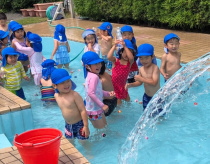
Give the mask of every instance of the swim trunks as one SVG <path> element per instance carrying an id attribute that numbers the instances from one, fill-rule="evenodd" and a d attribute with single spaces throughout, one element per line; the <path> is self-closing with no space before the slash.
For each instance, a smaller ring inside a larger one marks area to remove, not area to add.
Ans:
<path id="1" fill-rule="evenodd" d="M 101 114 L 93 115 L 88 115 L 88 119 L 93 121 L 94 120 L 98 120 L 102 119 L 103 113 L 99 113 Z"/>
<path id="2" fill-rule="evenodd" d="M 23 99 L 26 100 L 23 89 L 21 88 L 18 90 L 8 90 L 11 92 Z"/>
<path id="3" fill-rule="evenodd" d="M 147 106 L 149 102 L 149 101 L 153 98 L 149 96 L 145 93 L 144 92 L 143 99 L 143 109 L 144 111 Z"/>
<path id="4" fill-rule="evenodd" d="M 149 96 L 145 93 L 144 92 L 143 99 L 143 110 L 145 110 L 145 109 L 152 98 L 152 97 Z M 160 108 L 159 109 L 151 113 L 151 116 L 154 117 L 160 113 L 160 112 L 164 109 Z M 160 98 L 157 103 L 159 104 L 161 102 L 161 98 Z"/>
<path id="5" fill-rule="evenodd" d="M 81 131 L 84 126 L 82 119 L 81 121 L 77 122 L 79 123 L 71 124 L 65 123 L 65 137 L 68 139 L 72 139 L 76 138 L 78 139 L 85 140 L 89 138 L 90 137 L 85 138 L 81 133 Z"/>
<path id="6" fill-rule="evenodd" d="M 104 112 L 105 116 L 109 116 L 114 110 L 117 105 L 117 98 L 115 97 L 111 99 L 104 99 L 103 102 L 106 106 L 107 104 L 109 108 L 108 110 L 109 111 L 105 113 Z"/>

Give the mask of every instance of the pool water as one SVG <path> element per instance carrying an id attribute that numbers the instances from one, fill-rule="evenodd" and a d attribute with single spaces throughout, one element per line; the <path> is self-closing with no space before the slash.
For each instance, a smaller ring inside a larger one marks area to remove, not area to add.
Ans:
<path id="1" fill-rule="evenodd" d="M 95 130 L 89 121 L 90 134 L 91 132 L 90 138 L 85 144 L 81 143 L 76 140 L 75 142 L 75 146 L 91 163 L 95 164 L 99 163 L 103 164 L 113 164 L 117 163 L 117 157 L 119 150 L 121 146 L 124 142 L 128 134 L 133 127 L 143 111 L 142 104 L 138 104 L 141 100 L 144 93 L 143 86 L 135 88 L 131 88 L 129 91 L 132 101 L 129 103 L 124 103 L 120 109 L 116 109 L 107 119 L 108 126 L 104 129 L 100 130 Z M 59 129 L 64 132 L 64 127 L 65 123 L 60 110 L 56 104 L 44 105 L 40 99 L 41 97 L 40 93 L 39 88 L 35 86 L 33 80 L 29 82 L 23 81 L 23 88 L 26 95 L 27 101 L 31 103 L 34 123 L 35 128 L 47 127 L 51 127 Z M 84 98 L 84 88 L 83 84 L 85 80 L 83 74 L 83 70 L 81 62 L 81 55 L 69 64 L 70 66 L 72 79 L 77 85 L 76 91 Z M 47 37 L 43 37 L 43 55 L 47 58 L 49 58 L 53 49 L 53 38 Z M 71 49 L 70 56 L 71 59 L 75 57 L 84 47 L 84 43 L 69 41 Z M 102 134 L 106 134 L 106 137 L 103 137 Z M 121 110 L 121 113 L 118 113 L 118 110 Z M 161 79 L 162 83 L 163 85 L 163 79 Z M 139 102 L 135 102 L 136 99 Z"/>
<path id="2" fill-rule="evenodd" d="M 151 133 L 147 139 L 146 137 L 142 144 L 138 150 L 138 156 L 137 163 L 147 164 L 162 163 L 160 164 L 177 163 L 195 163 L 199 161 L 209 162 L 210 144 L 210 134 L 208 131 L 210 125 L 206 117 L 210 114 L 208 109 L 210 96 L 209 95 L 209 84 L 203 83 L 202 78 L 197 80 L 185 95 L 184 95 L 171 106 L 173 112 L 166 115 L 166 118 L 155 127 L 155 134 Z M 131 98 L 131 102 L 125 103 L 119 108 L 116 109 L 107 119 L 108 127 L 101 130 L 95 130 L 89 121 L 90 135 L 90 139 L 83 143 L 82 143 L 75 139 L 75 147 L 93 164 L 114 164 L 118 163 L 118 155 L 120 150 L 128 135 L 133 128 L 143 112 L 142 104 L 139 103 L 141 100 L 144 93 L 143 85 L 138 87 L 129 89 L 129 93 Z M 23 81 L 23 88 L 26 95 L 27 101 L 31 103 L 33 116 L 34 128 L 51 127 L 64 131 L 64 121 L 59 107 L 55 104 L 43 105 L 41 98 L 39 88 L 35 86 L 33 80 L 29 82 Z M 72 79 L 77 85 L 76 91 L 84 98 L 84 88 L 83 84 L 85 80 L 83 77 L 83 70 L 81 62 L 81 55 L 70 63 L 71 73 Z M 43 37 L 43 55 L 47 58 L 49 58 L 53 49 L 53 38 L 47 37 Z M 71 49 L 70 56 L 72 60 L 84 47 L 84 43 L 69 41 Z M 161 87 L 164 83 L 163 77 L 161 75 Z M 201 89 L 207 91 L 201 94 L 200 93 Z M 158 59 L 158 65 L 160 65 L 160 61 Z M 194 105 L 195 101 L 199 105 Z M 106 133 L 105 137 L 101 136 Z M 121 109 L 121 113 L 117 112 Z M 192 131 L 190 130 L 196 128 Z"/>

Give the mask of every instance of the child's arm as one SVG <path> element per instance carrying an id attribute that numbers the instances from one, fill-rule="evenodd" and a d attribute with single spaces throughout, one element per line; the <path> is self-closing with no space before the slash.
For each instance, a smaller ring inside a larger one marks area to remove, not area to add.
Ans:
<path id="1" fill-rule="evenodd" d="M 31 47 L 24 47 L 20 45 L 17 41 L 13 40 L 14 45 L 15 45 L 17 50 L 20 51 L 25 54 L 29 56 L 32 56 L 34 52 L 33 48 Z"/>
<path id="2" fill-rule="evenodd" d="M 22 64 L 20 62 L 20 70 L 22 78 L 28 81 L 30 80 L 28 76 L 26 76 L 26 74 Z"/>
<path id="3" fill-rule="evenodd" d="M 16 49 L 16 47 L 14 43 L 15 39 L 12 39 L 11 47 L 15 49 Z"/>
<path id="4" fill-rule="evenodd" d="M 86 110 L 81 96 L 76 92 L 74 92 L 74 96 L 75 102 L 80 112 L 84 126 L 82 132 L 85 136 L 87 138 L 89 135 L 90 134 L 88 126 L 88 120 Z"/>
<path id="5" fill-rule="evenodd" d="M 99 33 L 98 32 L 99 37 L 100 37 L 107 41 L 111 40 L 113 38 L 110 36 L 104 36 L 103 34 Z"/>
<path id="6" fill-rule="evenodd" d="M 131 83 L 126 83 L 125 87 L 126 91 L 128 88 L 135 87 L 139 86 L 143 84 L 143 82 L 139 81 L 136 80 L 136 77 L 141 76 L 140 72 L 140 68 L 139 70 L 139 74 L 137 75 L 135 75 L 134 79 L 135 77 L 135 82 Z"/>
<path id="7" fill-rule="evenodd" d="M 130 64 L 130 67 L 132 65 L 134 61 L 134 57 L 130 50 L 126 47 L 125 42 L 123 40 L 119 42 L 123 45 L 123 46 L 129 60 Z"/>
<path id="8" fill-rule="evenodd" d="M 135 80 L 140 82 L 149 84 L 155 86 L 157 85 L 159 81 L 160 71 L 158 67 L 156 65 L 155 67 L 152 74 L 152 78 L 150 79 L 140 76 L 142 75 L 137 75 L 135 76 Z"/>
<path id="9" fill-rule="evenodd" d="M 114 55 L 114 52 L 116 48 L 117 43 L 116 45 L 116 41 L 117 42 L 115 39 L 115 43 L 112 47 L 108 53 L 107 57 L 109 61 L 113 62 L 114 64 L 116 60 L 116 57 L 112 56 Z"/>
<path id="10" fill-rule="evenodd" d="M 169 78 L 167 73 L 165 73 L 166 71 L 166 59 L 167 55 L 168 54 L 164 53 L 161 59 L 160 73 L 164 76 L 165 79 L 168 79 Z"/>
<path id="11" fill-rule="evenodd" d="M 126 83 L 125 87 L 126 91 L 128 88 L 135 87 L 142 85 L 143 83 L 139 81 L 136 81 L 132 83 Z"/>
<path id="12" fill-rule="evenodd" d="M 99 81 L 99 79 L 97 75 L 93 74 L 92 78 L 91 76 L 91 81 L 88 85 L 88 91 L 87 93 L 90 98 L 99 106 L 102 108 L 103 108 L 104 104 L 100 99 L 99 100 L 96 94 L 96 88 Z"/>
<path id="13" fill-rule="evenodd" d="M 53 58 L 58 48 L 58 46 L 59 42 L 55 39 L 54 40 L 54 48 L 52 53 L 50 59 L 54 59 Z"/>
<path id="14" fill-rule="evenodd" d="M 70 46 L 68 42 L 69 41 L 66 41 L 67 51 L 70 52 Z"/>

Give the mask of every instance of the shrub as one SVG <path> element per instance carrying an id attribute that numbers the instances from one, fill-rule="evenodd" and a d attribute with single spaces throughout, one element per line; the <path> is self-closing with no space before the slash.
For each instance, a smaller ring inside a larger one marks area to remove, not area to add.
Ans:
<path id="1" fill-rule="evenodd" d="M 93 20 L 118 22 L 119 23 L 132 24 L 139 23 L 137 24 L 145 23 L 148 25 L 166 25 L 171 28 L 192 29 L 204 29 L 210 26 L 210 0 L 187 0 L 189 1 L 183 0 L 120 0 L 116 1 L 110 0 L 74 0 L 75 6 L 75 10 L 79 15 L 83 16 L 88 17 Z"/>

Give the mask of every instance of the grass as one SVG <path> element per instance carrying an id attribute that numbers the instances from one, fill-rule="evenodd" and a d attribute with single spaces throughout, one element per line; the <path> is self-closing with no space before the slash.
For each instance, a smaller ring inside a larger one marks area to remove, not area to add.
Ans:
<path id="1" fill-rule="evenodd" d="M 36 23 L 45 22 L 49 19 L 47 17 L 41 18 L 43 17 L 25 17 L 22 19 L 17 20 L 17 22 L 23 25 L 33 24 Z M 65 13 L 65 17 L 68 18 L 70 18 L 70 14 L 69 13 Z"/>
<path id="2" fill-rule="evenodd" d="M 41 18 L 43 17 L 25 17 L 25 18 L 17 20 L 17 22 L 23 25 L 31 24 L 43 22 L 47 21 L 47 17 Z"/>

